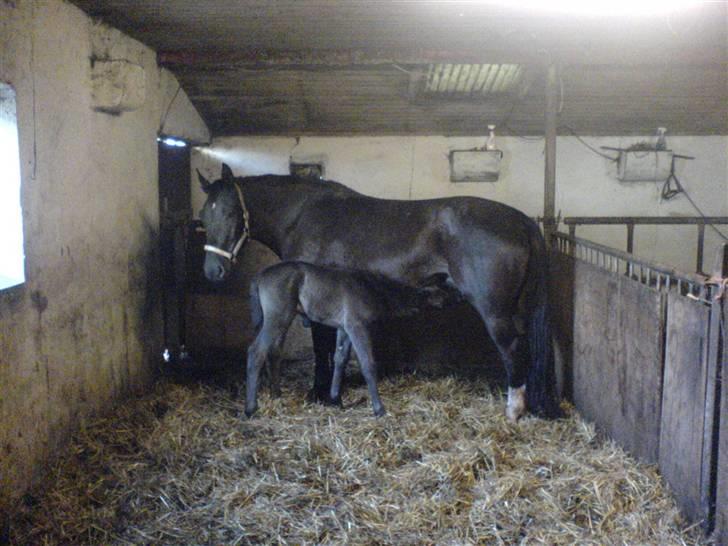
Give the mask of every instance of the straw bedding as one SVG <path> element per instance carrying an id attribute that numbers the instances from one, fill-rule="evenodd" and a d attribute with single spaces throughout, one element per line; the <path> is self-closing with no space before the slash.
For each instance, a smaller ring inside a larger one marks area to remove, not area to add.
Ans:
<path id="1" fill-rule="evenodd" d="M 243 404 L 227 387 L 211 382 L 160 381 L 152 393 L 120 407 L 112 417 L 89 423 L 74 439 L 70 451 L 57 463 L 44 493 L 26 497 L 11 521 L 11 544 L 427 544 L 703 544 L 699 530 L 684 524 L 653 466 L 637 464 L 612 443 L 599 439 L 592 428 L 567 408 L 570 417 L 553 423 L 530 417 L 512 426 L 503 416 L 504 400 L 482 381 L 404 376 L 382 381 L 379 387 L 389 415 L 373 419 L 364 386 L 353 386 L 344 396 L 351 405 L 344 410 L 305 404 L 304 395 L 312 373 L 311 363 L 300 362 L 286 368 L 283 397 L 274 401 L 263 390 L 259 415 L 249 421 L 243 417 Z"/>

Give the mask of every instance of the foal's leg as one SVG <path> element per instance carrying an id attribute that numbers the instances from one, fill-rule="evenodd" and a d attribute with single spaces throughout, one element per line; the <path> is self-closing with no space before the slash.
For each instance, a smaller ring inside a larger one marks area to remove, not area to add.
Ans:
<path id="1" fill-rule="evenodd" d="M 280 348 L 285 338 L 291 320 L 277 320 L 264 324 L 258 335 L 248 351 L 246 382 L 246 401 L 245 412 L 248 417 L 252 416 L 258 409 L 257 396 L 259 373 L 267 358 L 274 362 L 273 368 L 277 367 Z"/>
<path id="2" fill-rule="evenodd" d="M 331 387 L 330 396 L 332 403 L 338 405 L 342 405 L 340 389 L 346 365 L 349 359 L 352 346 L 351 341 L 343 329 L 337 329 L 336 351 L 334 357 L 334 370 Z"/>
<path id="3" fill-rule="evenodd" d="M 331 327 L 312 321 L 311 328 L 315 360 L 315 373 L 313 389 L 309 392 L 309 398 L 313 401 L 327 404 L 331 404 L 330 395 L 332 372 L 332 363 L 336 345 L 336 328 Z"/>
<path id="4" fill-rule="evenodd" d="M 246 416 L 250 417 L 258 410 L 257 396 L 258 375 L 267 358 L 270 342 L 264 330 L 261 330 L 253 343 L 248 350 L 246 377 L 246 397 L 245 412 Z"/>
<path id="5" fill-rule="evenodd" d="M 526 381 L 530 354 L 527 334 L 519 331 L 512 317 L 487 317 L 485 321 L 488 331 L 496 345 L 506 368 L 508 384 L 508 398 L 506 412 L 508 419 L 514 422 L 526 413 Z"/>
<path id="6" fill-rule="evenodd" d="M 346 334 L 348 334 L 361 366 L 361 371 L 366 381 L 375 416 L 380 417 L 386 413 L 385 409 L 380 399 L 377 386 L 376 363 L 373 352 L 372 341 L 372 337 L 367 328 L 361 325 L 347 328 Z"/>

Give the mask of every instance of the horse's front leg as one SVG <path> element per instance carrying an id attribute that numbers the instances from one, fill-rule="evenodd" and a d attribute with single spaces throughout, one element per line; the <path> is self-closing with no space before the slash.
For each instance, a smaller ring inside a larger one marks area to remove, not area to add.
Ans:
<path id="1" fill-rule="evenodd" d="M 315 373 L 313 389 L 309 392 L 309 399 L 312 401 L 327 404 L 332 404 L 330 394 L 333 368 L 332 364 L 336 346 L 336 329 L 319 323 L 312 322 L 311 326 L 313 345 L 315 357 Z"/>
<path id="2" fill-rule="evenodd" d="M 337 330 L 336 351 L 334 357 L 334 370 L 331 387 L 330 396 L 332 403 L 342 406 L 341 393 L 341 385 L 346 365 L 349 359 L 352 346 L 351 341 L 343 329 Z"/>

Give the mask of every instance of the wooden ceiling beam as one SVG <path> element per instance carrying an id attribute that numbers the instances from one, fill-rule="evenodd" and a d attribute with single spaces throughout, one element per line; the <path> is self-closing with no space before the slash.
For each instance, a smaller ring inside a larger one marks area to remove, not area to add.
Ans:
<path id="1" fill-rule="evenodd" d="M 360 66 L 405 65 L 426 65 L 432 63 L 491 64 L 500 63 L 515 63 L 520 64 L 545 63 L 545 56 L 532 50 L 521 52 L 499 48 L 484 50 L 462 50 L 414 49 L 383 50 L 357 49 L 289 51 L 255 50 L 228 52 L 203 52 L 188 50 L 163 50 L 158 52 L 158 60 L 161 65 L 169 67 L 220 68 L 236 67 L 269 69 L 273 68 L 328 67 L 344 68 Z"/>
<path id="2" fill-rule="evenodd" d="M 241 50 L 159 49 L 158 60 L 161 65 L 172 69 L 188 67 L 203 71 L 207 69 L 227 69 L 236 67 L 254 69 L 288 69 L 306 67 L 336 68 L 359 67 L 374 67 L 386 65 L 427 65 L 433 63 L 472 64 L 500 64 L 507 63 L 546 66 L 555 61 L 563 65 L 626 66 L 663 65 L 667 66 L 686 65 L 709 65 L 727 67 L 728 55 L 724 44 L 718 43 L 697 48 L 682 47 L 678 44 L 656 44 L 613 43 L 603 47 L 578 48 L 575 44 L 561 45 L 556 43 L 539 47 L 519 42 L 504 41 L 497 46 L 465 49 L 429 49 L 423 48 L 401 49 L 374 49 L 282 50 L 248 49 Z"/>

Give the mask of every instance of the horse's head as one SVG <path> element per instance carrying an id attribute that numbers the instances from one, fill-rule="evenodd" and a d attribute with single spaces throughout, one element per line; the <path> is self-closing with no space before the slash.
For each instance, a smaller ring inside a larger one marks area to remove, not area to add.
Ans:
<path id="1" fill-rule="evenodd" d="M 201 186 L 207 197 L 204 205 L 200 212 L 200 218 L 206 230 L 206 236 L 204 272 L 207 279 L 214 282 L 222 281 L 229 275 L 238 253 L 249 234 L 248 215 L 241 188 L 235 180 L 232 171 L 228 165 L 222 164 L 222 178 L 212 183 L 205 179 L 198 170 L 198 175 Z"/>

